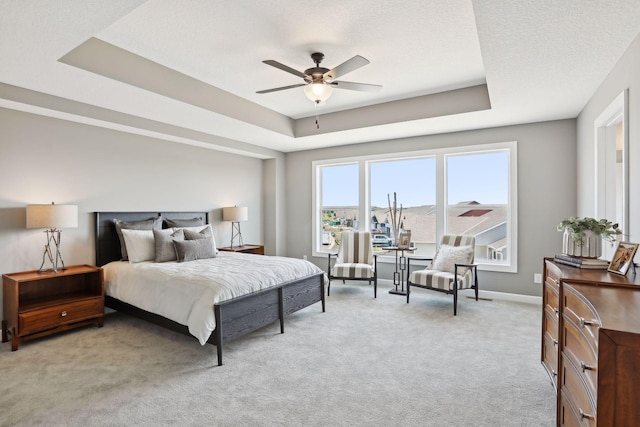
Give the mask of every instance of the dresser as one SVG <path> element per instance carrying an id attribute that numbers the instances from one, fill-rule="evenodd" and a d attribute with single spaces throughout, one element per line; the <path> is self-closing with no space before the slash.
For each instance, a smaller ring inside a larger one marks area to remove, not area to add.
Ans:
<path id="1" fill-rule="evenodd" d="M 609 273 L 605 270 L 587 270 L 557 264 L 551 259 L 544 259 L 541 360 L 551 379 L 557 393 L 557 425 L 562 426 L 640 426 L 640 277 L 629 273 L 628 277 Z"/>

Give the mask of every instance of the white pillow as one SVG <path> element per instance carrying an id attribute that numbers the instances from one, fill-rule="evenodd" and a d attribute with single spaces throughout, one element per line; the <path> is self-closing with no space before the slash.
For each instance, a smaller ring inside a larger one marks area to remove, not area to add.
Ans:
<path id="1" fill-rule="evenodd" d="M 466 264 L 470 263 L 473 257 L 473 248 L 470 246 L 459 246 L 441 245 L 441 246 L 434 260 L 433 259 L 432 269 L 447 272 L 454 274 L 455 264 Z M 462 273 L 461 269 L 458 273 Z"/>
<path id="2" fill-rule="evenodd" d="M 153 230 L 141 230 L 123 229 L 122 231 L 130 263 L 135 263 L 147 261 L 153 261 L 155 258 L 155 241 L 153 233 Z"/>

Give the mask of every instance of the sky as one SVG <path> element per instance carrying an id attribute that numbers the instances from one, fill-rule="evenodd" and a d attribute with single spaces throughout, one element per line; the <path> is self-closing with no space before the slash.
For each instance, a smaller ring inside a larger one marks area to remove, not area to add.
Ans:
<path id="1" fill-rule="evenodd" d="M 446 165 L 448 180 L 448 204 L 474 200 L 486 204 L 508 204 L 508 153 L 504 151 L 447 156 Z M 387 194 L 391 194 L 391 201 L 395 190 L 398 203 L 406 207 L 435 204 L 435 172 L 436 162 L 434 157 L 416 159 L 376 162 L 370 162 L 371 206 L 388 207 Z M 358 164 L 323 167 L 323 206 L 358 206 Z"/>

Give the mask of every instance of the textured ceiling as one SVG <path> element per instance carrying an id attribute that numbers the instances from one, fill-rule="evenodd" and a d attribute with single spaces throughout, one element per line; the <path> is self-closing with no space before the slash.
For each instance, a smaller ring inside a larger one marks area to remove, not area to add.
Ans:
<path id="1" fill-rule="evenodd" d="M 325 1 L 319 8 L 294 0 L 246 1 L 96 0 L 63 0 L 55 1 L 0 1 L 0 106 L 79 121 L 175 141 L 268 158 L 275 151 L 293 151 L 369 141 L 575 117 L 640 30 L 640 3 L 636 0 L 515 1 L 511 0 L 364 1 Z M 358 54 L 367 58 L 371 63 L 338 79 L 383 85 L 378 94 L 336 89 L 327 102 L 316 109 L 300 88 L 260 95 L 255 91 L 303 82 L 298 78 L 261 62 L 270 58 L 302 71 L 314 65 L 308 55 L 317 50 L 326 54 L 322 65 L 331 68 Z M 315 127 L 315 113 L 320 114 L 320 130 Z"/>

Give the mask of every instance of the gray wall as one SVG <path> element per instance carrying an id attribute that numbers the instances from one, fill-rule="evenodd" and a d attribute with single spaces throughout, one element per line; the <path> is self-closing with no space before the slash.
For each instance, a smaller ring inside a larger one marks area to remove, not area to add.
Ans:
<path id="1" fill-rule="evenodd" d="M 634 242 L 640 242 L 640 192 L 636 186 L 640 181 L 640 115 L 640 34 L 631 44 L 627 50 L 585 106 L 577 119 L 578 199 L 577 211 L 579 216 L 595 216 L 595 196 L 594 192 L 595 178 L 595 146 L 594 121 L 624 89 L 629 89 L 629 211 L 630 227 L 628 240 Z M 636 262 L 640 259 L 637 254 Z"/>
<path id="2" fill-rule="evenodd" d="M 229 246 L 231 225 L 221 221 L 221 207 L 237 205 L 249 207 L 249 221 L 241 223 L 245 243 L 263 243 L 263 164 L 262 160 L 100 128 L 6 109 L 0 109 L 0 274 L 37 269 L 41 262 L 45 236 L 42 230 L 26 229 L 26 205 L 43 203 L 76 204 L 79 210 L 79 227 L 62 231 L 62 254 L 67 265 L 94 263 L 93 211 L 162 210 L 188 211 L 195 210 L 209 211 L 217 245 Z"/>
<path id="3" fill-rule="evenodd" d="M 561 248 L 561 237 L 555 226 L 562 218 L 574 214 L 576 209 L 576 168 L 575 153 L 576 147 L 575 120 L 563 120 L 498 128 L 370 143 L 292 153 L 287 154 L 286 178 L 288 227 L 287 252 L 290 257 L 310 256 L 312 252 L 311 197 L 312 161 L 373 154 L 392 153 L 456 146 L 474 145 L 518 140 L 518 248 L 519 260 L 517 273 L 499 273 L 483 271 L 479 273 L 480 287 L 485 290 L 536 296 L 541 296 L 541 285 L 533 284 L 533 274 L 542 272 L 542 258 L 559 252 Z M 326 268 L 326 258 L 308 257 L 322 268 Z"/>

